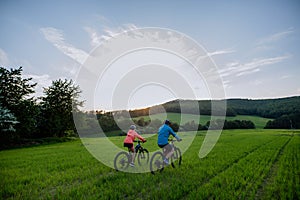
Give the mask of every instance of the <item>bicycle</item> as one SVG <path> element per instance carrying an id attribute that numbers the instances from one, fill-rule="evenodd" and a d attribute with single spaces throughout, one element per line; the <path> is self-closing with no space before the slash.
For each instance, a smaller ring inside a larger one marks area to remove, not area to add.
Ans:
<path id="1" fill-rule="evenodd" d="M 165 151 L 165 148 L 163 148 L 163 152 L 158 151 L 153 154 L 150 161 L 150 170 L 153 175 L 155 172 L 156 171 L 162 172 L 167 164 L 163 161 L 165 157 L 164 155 Z M 181 150 L 177 147 L 175 146 L 174 142 L 178 140 L 171 139 L 173 140 L 169 140 L 172 148 L 173 153 L 170 158 L 171 164 L 171 165 L 174 169 L 176 164 L 178 167 L 180 166 L 182 161 L 182 157 Z"/>
<path id="2" fill-rule="evenodd" d="M 128 148 L 128 152 L 122 151 L 118 153 L 115 157 L 114 162 L 114 166 L 117 171 L 123 171 L 127 169 L 130 162 L 131 162 L 132 158 L 132 153 Z M 149 162 L 149 151 L 141 145 L 141 141 L 133 141 L 138 143 L 135 148 L 135 152 L 137 157 L 138 163 L 140 166 L 144 164 L 148 164 Z"/>

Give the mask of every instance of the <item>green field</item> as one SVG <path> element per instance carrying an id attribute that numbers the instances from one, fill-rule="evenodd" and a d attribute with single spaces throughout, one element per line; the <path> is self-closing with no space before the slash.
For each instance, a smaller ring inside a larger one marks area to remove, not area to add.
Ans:
<path id="1" fill-rule="evenodd" d="M 264 128 L 266 124 L 270 119 L 257 116 L 239 115 L 238 115 L 234 117 L 226 117 L 226 120 L 249 120 L 253 122 L 255 124 L 256 128 Z M 171 113 L 167 113 L 167 118 L 172 121 L 175 122 L 184 124 L 191 121 L 198 117 L 191 114 Z M 207 122 L 207 121 L 211 120 L 210 116 L 206 115 L 201 115 L 200 118 L 200 123 L 201 125 L 205 125 Z M 158 119 L 162 120 L 166 118 L 164 115 L 165 114 L 155 114 L 150 116 L 153 119 Z M 143 117 L 145 120 L 149 120 L 150 118 L 149 116 L 145 116 Z M 183 119 L 181 123 L 181 118 Z"/>
<path id="2" fill-rule="evenodd" d="M 169 166 L 161 173 L 156 174 L 146 173 L 137 174 L 118 172 L 102 164 L 89 153 L 79 140 L 69 142 L 18 149 L 0 151 L 0 172 L 1 180 L 0 184 L 1 190 L 0 199 L 299 199 L 300 195 L 300 130 L 268 130 L 257 129 L 253 130 L 227 130 L 223 132 L 214 149 L 203 159 L 198 159 L 198 153 L 206 132 L 199 132 L 189 149 L 183 155 L 182 167 L 173 169 Z M 156 149 L 156 136 L 148 137 L 148 142 L 143 146 L 151 150 Z M 113 137 L 109 139 L 121 147 L 124 137 Z M 185 141 L 189 139 L 188 133 L 179 133 Z"/>

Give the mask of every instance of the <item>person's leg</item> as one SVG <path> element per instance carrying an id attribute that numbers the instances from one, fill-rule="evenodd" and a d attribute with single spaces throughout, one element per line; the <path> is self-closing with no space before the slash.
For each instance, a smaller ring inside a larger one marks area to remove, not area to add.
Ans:
<path id="1" fill-rule="evenodd" d="M 166 147 L 168 144 L 164 144 L 166 145 L 157 145 L 162 149 L 163 153 L 163 156 L 166 157 L 167 153 L 168 153 Z"/>
<path id="2" fill-rule="evenodd" d="M 136 153 L 133 147 L 132 146 L 131 152 L 132 150 L 132 163 L 134 163 Z"/>
<path id="3" fill-rule="evenodd" d="M 135 155 L 133 144 L 128 143 L 124 143 L 124 147 L 127 147 L 129 152 L 130 158 L 129 157 L 130 166 L 134 167 L 134 163 Z"/>
<path id="4" fill-rule="evenodd" d="M 167 150 L 164 146 L 163 148 L 163 155 L 165 158 L 167 154 Z"/>
<path id="5" fill-rule="evenodd" d="M 169 163 L 169 159 L 172 155 L 173 154 L 173 150 L 171 149 L 173 149 L 171 145 L 169 144 L 168 144 L 164 146 L 164 154 L 163 152 L 164 159 L 164 163 L 168 165 Z"/>
<path id="6" fill-rule="evenodd" d="M 136 155 L 133 145 L 130 150 L 131 152 L 131 161 L 130 165 L 133 166 L 134 166 L 135 155 Z"/>
<path id="7" fill-rule="evenodd" d="M 166 154 L 165 152 L 165 158 L 169 159 L 172 155 L 174 151 L 174 150 L 170 144 L 169 144 L 165 146 L 166 151 L 165 149 Z"/>

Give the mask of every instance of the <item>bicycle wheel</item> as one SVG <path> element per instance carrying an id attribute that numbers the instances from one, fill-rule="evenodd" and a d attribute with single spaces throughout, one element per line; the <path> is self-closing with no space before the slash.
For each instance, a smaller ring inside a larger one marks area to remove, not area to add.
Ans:
<path id="1" fill-rule="evenodd" d="M 176 165 L 180 166 L 181 165 L 182 159 L 181 150 L 179 148 L 175 147 L 174 150 L 174 152 L 172 156 L 171 157 L 171 164 L 174 169 Z"/>
<path id="2" fill-rule="evenodd" d="M 114 166 L 117 171 L 122 171 L 126 169 L 128 167 L 129 163 L 129 154 L 127 152 L 121 151 L 123 152 L 119 152 L 116 156 L 114 160 Z"/>
<path id="3" fill-rule="evenodd" d="M 153 175 L 155 171 L 161 171 L 159 172 L 163 171 L 164 167 L 164 163 L 163 161 L 164 157 L 162 153 L 163 152 L 155 152 L 151 158 L 150 163 L 150 170 Z"/>
<path id="4" fill-rule="evenodd" d="M 144 164 L 148 164 L 149 162 L 149 154 L 148 150 L 144 148 L 143 151 L 139 152 L 137 156 L 138 158 L 138 163 L 140 166 Z"/>

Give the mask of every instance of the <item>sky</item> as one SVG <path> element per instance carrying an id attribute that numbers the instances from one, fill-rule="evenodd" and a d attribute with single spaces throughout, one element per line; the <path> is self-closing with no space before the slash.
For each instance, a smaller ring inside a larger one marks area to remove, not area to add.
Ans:
<path id="1" fill-rule="evenodd" d="M 20 0 L 0 0 L 0 65 L 6 68 L 17 68 L 22 65 L 24 77 L 32 77 L 34 82 L 38 83 L 36 88 L 37 96 L 41 96 L 44 87 L 48 87 L 51 82 L 60 78 L 76 80 L 81 72 L 82 66 L 94 50 L 124 31 L 150 27 L 156 27 L 174 31 L 184 34 L 201 46 L 212 60 L 216 67 L 221 80 L 224 91 L 224 98 L 246 98 L 251 99 L 274 98 L 300 95 L 300 83 L 299 79 L 300 69 L 300 2 L 296 0 L 224 1 L 101 1 L 89 0 L 85 1 L 67 0 L 56 1 Z M 88 99 L 84 90 L 82 98 L 86 100 L 86 108 L 117 109 L 122 107 L 112 107 L 111 102 L 123 97 L 114 96 L 113 89 L 109 87 L 113 83 L 117 85 L 125 75 L 131 71 L 130 65 L 140 65 L 147 59 L 146 64 L 150 62 L 149 57 L 156 63 L 163 62 L 156 55 L 164 58 L 163 65 L 177 65 L 176 74 L 183 74 L 183 79 L 189 83 L 196 91 L 195 99 L 207 99 L 211 98 L 209 89 L 205 88 L 205 77 L 198 79 L 187 65 L 180 65 L 186 61 L 161 52 L 143 51 L 145 58 L 137 52 L 120 59 L 112 66 L 98 83 L 92 86 L 94 100 Z M 125 109 L 145 107 L 179 98 L 192 98 L 189 96 L 181 96 L 172 90 L 175 86 L 157 84 L 140 84 L 131 91 L 127 91 L 130 95 L 124 100 Z M 135 62 L 135 58 L 139 58 L 141 62 Z"/>

